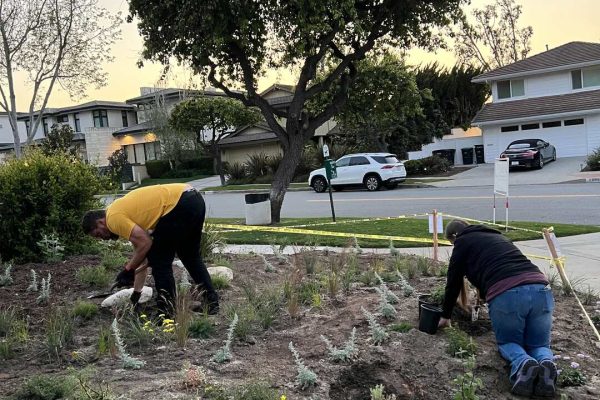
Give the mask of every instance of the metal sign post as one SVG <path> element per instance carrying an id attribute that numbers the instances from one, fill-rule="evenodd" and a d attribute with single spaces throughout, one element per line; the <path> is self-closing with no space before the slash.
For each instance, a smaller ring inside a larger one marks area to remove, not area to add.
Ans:
<path id="1" fill-rule="evenodd" d="M 505 226 L 508 230 L 509 210 L 509 160 L 506 158 L 499 158 L 501 159 L 496 159 L 494 167 L 494 189 L 493 212 L 493 223 L 496 223 L 496 195 L 505 196 Z"/>
<path id="2" fill-rule="evenodd" d="M 331 179 L 337 178 L 337 171 L 336 166 L 334 161 L 329 158 L 329 149 L 326 143 L 323 147 L 323 154 L 325 158 L 324 162 L 324 166 L 326 173 L 330 202 L 332 214 L 332 218 L 333 222 L 337 222 L 336 221 L 334 206 L 332 194 L 332 190 Z"/>

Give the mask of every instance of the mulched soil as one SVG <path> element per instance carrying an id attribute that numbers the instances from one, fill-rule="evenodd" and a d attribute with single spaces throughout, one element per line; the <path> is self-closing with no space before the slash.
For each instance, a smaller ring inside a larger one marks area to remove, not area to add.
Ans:
<path id="1" fill-rule="evenodd" d="M 97 379 L 106 381 L 117 395 L 130 399 L 198 399 L 203 391 L 187 390 L 182 383 L 182 368 L 185 362 L 204 367 L 210 385 L 229 387 L 253 380 L 267 381 L 288 399 L 370 400 L 369 389 L 383 383 L 388 394 L 395 394 L 398 399 L 451 399 L 456 386 L 452 380 L 464 371 L 461 361 L 446 354 L 447 336 L 442 331 L 432 336 L 412 328 L 408 333 L 389 332 L 391 338 L 381 346 L 374 346 L 370 341 L 368 325 L 361 311 L 361 307 L 376 313 L 379 297 L 375 289 L 360 283 L 354 283 L 350 291 L 333 299 L 324 296 L 323 308 L 302 307 L 298 317 L 292 319 L 284 306 L 272 327 L 265 331 L 255 332 L 244 341 L 236 340 L 232 349 L 233 361 L 219 365 L 210 360 L 225 339 L 228 325 L 228 306 L 245 303 L 243 285 L 250 283 L 260 290 L 282 284 L 294 269 L 290 264 L 277 261 L 273 256 L 266 256 L 276 267 L 276 272 L 266 272 L 261 259 L 255 255 L 225 255 L 235 274 L 232 286 L 220 292 L 222 312 L 213 321 L 216 327 L 216 335 L 209 339 L 190 339 L 185 348 L 181 348 L 173 341 L 166 343 L 154 343 L 142 348 L 129 344 L 131 354 L 145 361 L 146 365 L 141 370 L 124 370 L 119 359 L 95 354 L 100 326 L 108 327 L 113 317 L 111 310 L 104 310 L 89 322 L 77 321 L 74 342 L 63 354 L 59 362 L 48 357 L 43 348 L 44 321 L 52 307 L 68 306 L 98 290 L 78 283 L 74 272 L 83 265 L 99 265 L 99 256 L 78 256 L 56 264 L 30 264 L 15 266 L 13 270 L 14 285 L 0 288 L 0 308 L 14 306 L 22 310 L 28 319 L 31 341 L 10 360 L 0 360 L 0 397 L 10 395 L 21 386 L 23 380 L 35 374 L 64 374 L 68 367 L 93 366 Z M 553 350 L 578 362 L 589 381 L 586 386 L 560 389 L 560 394 L 569 399 L 600 399 L 599 348 L 595 347 L 593 333 L 583 318 L 574 298 L 556 294 L 556 307 L 553 331 Z M 458 321 L 458 326 L 470 334 L 477 345 L 476 376 L 482 379 L 484 388 L 478 392 L 480 399 L 511 399 L 507 365 L 497 352 L 489 318 L 484 312 L 478 322 Z M 353 327 L 357 328 L 358 357 L 353 363 L 339 364 L 329 362 L 326 347 L 319 335 L 325 335 L 336 345 L 341 346 L 347 339 Z M 295 385 L 296 369 L 288 346 L 291 340 L 305 362 L 318 376 L 318 386 L 302 391 Z M 416 293 L 408 298 L 402 297 L 398 283 L 389 283 L 388 287 L 401 297 L 396 321 L 388 322 L 379 317 L 381 325 L 402 322 L 418 325 Z M 40 279 L 52 273 L 51 305 L 38 306 L 35 301 L 37 294 L 27 292 L 31 268 L 36 270 Z M 409 282 L 420 293 L 429 292 L 445 282 L 443 277 L 413 277 Z M 359 255 L 359 264 L 362 271 L 391 260 L 380 257 L 378 262 L 371 256 Z M 321 264 L 327 267 L 333 256 L 319 253 Z M 592 357 L 580 359 L 576 354 L 585 354 Z M 295 264 L 303 269 L 299 256 Z M 593 314 L 595 306 L 589 306 L 588 311 Z"/>

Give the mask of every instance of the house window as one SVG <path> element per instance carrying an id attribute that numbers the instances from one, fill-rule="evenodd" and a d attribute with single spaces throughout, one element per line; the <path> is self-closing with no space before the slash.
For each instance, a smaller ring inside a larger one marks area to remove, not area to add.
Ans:
<path id="1" fill-rule="evenodd" d="M 135 155 L 136 163 L 144 164 L 146 160 L 146 155 L 145 150 L 144 143 L 140 143 L 142 144 L 136 144 L 134 145 L 135 149 Z"/>
<path id="2" fill-rule="evenodd" d="M 100 128 L 101 127 L 109 127 L 108 122 L 107 111 L 105 110 L 94 110 L 93 113 L 94 127 Z"/>
<path id="3" fill-rule="evenodd" d="M 352 157 L 350 161 L 350 166 L 363 165 L 368 165 L 370 164 L 367 158 L 365 157 Z"/>
<path id="4" fill-rule="evenodd" d="M 79 113 L 74 113 L 75 131 L 79 133 L 80 131 L 81 133 L 81 125 L 79 115 Z"/>
<path id="5" fill-rule="evenodd" d="M 146 161 L 158 159 L 160 152 L 159 142 L 158 141 L 154 141 L 154 142 L 145 143 L 144 146 L 145 147 Z"/>
<path id="6" fill-rule="evenodd" d="M 56 119 L 57 123 L 68 123 L 68 116 L 66 115 L 60 115 L 62 116 L 57 116 Z"/>
<path id="7" fill-rule="evenodd" d="M 570 120 L 565 120 L 564 122 L 564 126 L 567 126 L 580 125 L 584 124 L 584 120 L 582 119 L 572 119 Z"/>
<path id="8" fill-rule="evenodd" d="M 572 80 L 572 85 L 573 89 L 579 89 L 583 88 L 590 87 L 600 86 L 600 68 L 596 68 L 592 69 L 580 70 L 575 70 L 571 72 Z"/>
<path id="9" fill-rule="evenodd" d="M 559 127 L 562 125 L 561 122 L 562 121 L 549 121 L 551 122 L 546 122 L 542 123 L 542 127 L 544 128 L 548 128 Z"/>
<path id="10" fill-rule="evenodd" d="M 505 126 L 501 127 L 501 132 L 511 132 L 520 130 L 518 125 L 513 125 L 515 126 Z"/>
<path id="11" fill-rule="evenodd" d="M 122 120 L 122 126 L 124 127 L 128 127 L 128 120 L 127 111 L 123 110 L 122 112 L 121 110 Z"/>
<path id="12" fill-rule="evenodd" d="M 520 79 L 521 80 L 513 80 L 499 81 L 497 82 L 498 96 L 499 99 L 511 98 L 512 97 L 524 96 L 525 93 L 524 88 L 524 80 Z"/>
<path id="13" fill-rule="evenodd" d="M 42 119 L 43 125 L 43 132 L 44 136 L 47 136 L 48 132 L 48 126 L 47 119 L 45 118 Z"/>
<path id="14" fill-rule="evenodd" d="M 539 129 L 539 123 L 534 123 L 532 124 L 527 124 L 521 125 L 521 130 L 528 130 Z"/>

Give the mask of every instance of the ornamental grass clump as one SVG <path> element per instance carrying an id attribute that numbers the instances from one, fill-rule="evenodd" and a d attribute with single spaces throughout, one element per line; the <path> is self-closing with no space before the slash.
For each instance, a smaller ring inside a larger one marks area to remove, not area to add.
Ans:
<path id="1" fill-rule="evenodd" d="M 361 307 L 361 310 L 368 322 L 371 334 L 371 338 L 372 342 L 376 345 L 380 345 L 386 341 L 389 337 L 388 333 L 385 330 L 377 321 L 376 317 L 365 309 L 364 307 Z"/>
<path id="2" fill-rule="evenodd" d="M 5 267 L 4 271 L 0 276 L 0 287 L 3 286 L 7 286 L 12 285 L 13 281 L 13 279 L 11 273 L 12 268 L 12 264 L 6 264 Z"/>
<path id="3" fill-rule="evenodd" d="M 78 281 L 83 284 L 88 285 L 91 287 L 106 287 L 109 283 L 113 277 L 113 274 L 109 271 L 104 266 L 100 265 L 101 266 L 84 266 L 78 269 L 75 275 Z"/>
<path id="4" fill-rule="evenodd" d="M 36 299 L 37 304 L 47 304 L 50 298 L 51 279 L 51 275 L 49 272 L 47 278 L 42 278 L 42 280 L 39 295 Z"/>
<path id="5" fill-rule="evenodd" d="M 356 329 L 357 328 L 353 327 L 351 334 L 348 340 L 344 344 L 343 348 L 339 349 L 332 345 L 331 341 L 322 335 L 320 336 L 326 345 L 329 352 L 330 359 L 336 362 L 347 362 L 351 361 L 356 358 L 358 353 L 358 349 L 356 343 Z"/>
<path id="6" fill-rule="evenodd" d="M 50 311 L 45 322 L 45 341 L 46 349 L 50 357 L 59 358 L 61 351 L 65 349 L 73 341 L 74 323 L 71 313 L 62 308 L 57 308 Z"/>
<path id="7" fill-rule="evenodd" d="M 227 339 L 225 340 L 224 344 L 217 352 L 212 358 L 212 360 L 218 363 L 223 363 L 232 359 L 231 349 L 231 345 L 233 340 L 234 334 L 235 329 L 238 322 L 238 315 L 234 313 L 234 316 L 228 329 L 227 335 Z"/>
<path id="8" fill-rule="evenodd" d="M 116 317 L 111 326 L 112 332 L 115 340 L 115 344 L 117 349 L 117 353 L 123 364 L 123 368 L 128 369 L 140 369 L 145 365 L 145 361 L 136 359 L 128 354 L 125 347 L 118 324 Z"/>
<path id="9" fill-rule="evenodd" d="M 293 341 L 289 343 L 289 348 L 294 357 L 294 359 L 297 369 L 297 375 L 296 380 L 301 390 L 308 388 L 315 385 L 317 380 L 317 375 L 313 371 L 306 367 L 300 355 L 293 345 Z"/>
<path id="10" fill-rule="evenodd" d="M 26 290 L 29 292 L 36 292 L 38 291 L 38 287 L 37 274 L 35 271 L 36 270 L 31 269 L 31 282 L 29 286 L 28 286 Z"/>

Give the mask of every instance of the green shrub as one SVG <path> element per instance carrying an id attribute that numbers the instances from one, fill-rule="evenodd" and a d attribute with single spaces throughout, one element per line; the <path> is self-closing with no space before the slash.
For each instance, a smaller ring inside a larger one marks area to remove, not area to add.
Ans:
<path id="1" fill-rule="evenodd" d="M 457 328 L 452 327 L 445 330 L 448 340 L 447 353 L 452 356 L 459 358 L 467 358 L 475 355 L 477 348 L 471 337 L 464 332 Z"/>
<path id="2" fill-rule="evenodd" d="M 78 269 L 76 273 L 76 277 L 81 283 L 86 284 L 90 286 L 97 287 L 106 287 L 111 280 L 112 274 L 103 266 L 85 266 Z"/>
<path id="3" fill-rule="evenodd" d="M 255 179 L 262 176 L 269 174 L 269 157 L 264 153 L 258 153 L 256 154 L 250 154 L 248 157 L 248 161 L 244 164 L 247 170 L 248 176 Z"/>
<path id="4" fill-rule="evenodd" d="M 211 175 L 212 173 L 211 171 L 191 169 L 175 169 L 167 172 L 162 175 L 161 178 L 167 178 L 171 179 L 176 178 L 188 178 L 199 175 Z"/>
<path id="5" fill-rule="evenodd" d="M 432 175 L 448 171 L 450 167 L 450 162 L 446 159 L 436 155 L 428 157 L 422 159 L 405 161 L 404 165 L 408 176 L 415 175 Z"/>
<path id="6" fill-rule="evenodd" d="M 35 375 L 25 381 L 22 387 L 14 397 L 17 400 L 52 400 L 69 398 L 75 393 L 77 384 L 76 380 L 70 376 L 36 375 Z"/>
<path id="7" fill-rule="evenodd" d="M 202 233 L 200 249 L 200 253 L 203 257 L 205 261 L 212 261 L 215 254 L 220 252 L 224 248 L 226 244 L 224 236 L 222 233 L 211 225 L 205 225 Z"/>
<path id="8" fill-rule="evenodd" d="M 148 174 L 151 178 L 160 178 L 169 171 L 172 169 L 168 160 L 150 160 L 145 163 Z"/>
<path id="9" fill-rule="evenodd" d="M 203 157 L 201 158 L 197 158 L 182 160 L 180 166 L 181 169 L 195 170 L 200 171 L 204 174 L 211 175 L 213 174 L 213 158 L 209 157 Z"/>
<path id="10" fill-rule="evenodd" d="M 389 329 L 396 332 L 403 333 L 409 332 L 414 327 L 408 322 L 401 322 L 399 323 L 390 325 Z"/>
<path id="11" fill-rule="evenodd" d="M 82 236 L 80 225 L 81 218 L 85 211 L 99 207 L 93 196 L 100 190 L 99 179 L 95 168 L 80 161 L 61 154 L 46 156 L 38 151 L 29 151 L 20 159 L 13 159 L 0 166 L 0 238 L 0 253 L 4 259 L 16 258 L 23 261 L 41 258 L 41 251 L 37 244 L 42 238 L 43 232 L 54 232 L 66 246 L 65 254 L 73 253 L 74 245 Z"/>
<path id="12" fill-rule="evenodd" d="M 272 155 L 268 157 L 267 162 L 267 166 L 269 170 L 272 175 L 276 172 L 283 158 L 283 154 L 279 154 L 275 155 Z"/>
<path id="13" fill-rule="evenodd" d="M 586 160 L 586 164 L 589 170 L 596 171 L 600 170 L 600 147 L 595 150 L 588 156 Z"/>
<path id="14" fill-rule="evenodd" d="M 190 322 L 189 329 L 188 328 L 190 337 L 200 339 L 205 339 L 210 337 L 214 334 L 215 330 L 214 324 L 210 320 L 207 315 L 202 315 L 201 317 L 194 319 Z"/>
<path id="15" fill-rule="evenodd" d="M 77 301 L 72 311 L 73 315 L 77 317 L 84 318 L 82 319 L 88 320 L 95 316 L 98 312 L 98 306 L 94 303 L 89 302 L 85 301 Z"/>

